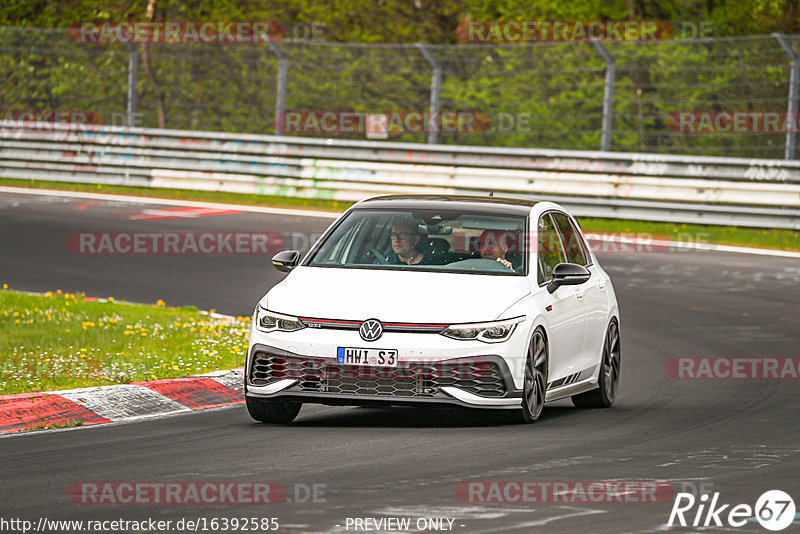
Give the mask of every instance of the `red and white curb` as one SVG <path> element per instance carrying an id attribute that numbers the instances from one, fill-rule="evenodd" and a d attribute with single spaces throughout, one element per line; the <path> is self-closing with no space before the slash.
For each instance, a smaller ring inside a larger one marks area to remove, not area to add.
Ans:
<path id="1" fill-rule="evenodd" d="M 184 378 L 149 381 L 120 385 L 103 386 L 59 391 L 0 396 L 0 433 L 14 433 L 18 431 L 81 425 L 92 425 L 174 414 L 244 403 L 243 384 L 243 367 L 227 371 L 220 371 Z"/>

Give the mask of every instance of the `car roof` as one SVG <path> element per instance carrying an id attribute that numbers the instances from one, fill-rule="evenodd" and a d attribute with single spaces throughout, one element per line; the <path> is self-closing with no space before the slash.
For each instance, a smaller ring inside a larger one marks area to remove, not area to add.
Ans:
<path id="1" fill-rule="evenodd" d="M 384 195 L 363 200 L 356 205 L 353 209 L 433 209 L 474 211 L 501 214 L 528 215 L 533 207 L 541 201 L 529 199 L 489 196 L 462 195 Z"/>

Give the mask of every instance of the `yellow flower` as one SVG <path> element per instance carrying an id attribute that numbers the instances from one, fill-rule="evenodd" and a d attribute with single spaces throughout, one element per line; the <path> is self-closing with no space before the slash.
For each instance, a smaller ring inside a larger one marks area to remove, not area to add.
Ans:
<path id="1" fill-rule="evenodd" d="M 114 302 L 114 298 L 112 297 L 108 297 L 108 302 Z"/>
<path id="2" fill-rule="evenodd" d="M 8 289 L 8 285 L 7 284 L 3 284 L 3 289 Z"/>
<path id="3" fill-rule="evenodd" d="M 70 332 L 70 329 L 65 329 L 65 332 L 68 333 Z"/>
<path id="4" fill-rule="evenodd" d="M 158 299 L 156 303 L 157 306 L 164 306 L 165 304 L 165 303 L 162 299 Z"/>

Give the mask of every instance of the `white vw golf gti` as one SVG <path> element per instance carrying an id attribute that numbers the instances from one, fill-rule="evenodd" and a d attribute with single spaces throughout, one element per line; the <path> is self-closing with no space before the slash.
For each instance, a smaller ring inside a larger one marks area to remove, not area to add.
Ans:
<path id="1" fill-rule="evenodd" d="M 275 267 L 290 274 L 261 299 L 254 312 L 245 372 L 246 405 L 252 418 L 266 423 L 288 423 L 296 417 L 303 402 L 336 405 L 439 405 L 515 411 L 523 423 L 539 419 L 545 402 L 570 397 L 577 407 L 609 407 L 615 399 L 620 377 L 620 338 L 618 306 L 611 281 L 590 250 L 576 220 L 556 203 L 495 197 L 394 195 L 359 201 L 334 222 L 301 261 L 298 251 L 282 251 L 272 259 Z"/>

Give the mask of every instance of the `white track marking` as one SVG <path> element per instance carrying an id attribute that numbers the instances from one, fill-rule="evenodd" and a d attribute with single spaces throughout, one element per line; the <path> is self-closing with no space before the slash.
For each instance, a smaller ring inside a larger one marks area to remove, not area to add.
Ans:
<path id="1" fill-rule="evenodd" d="M 238 370 L 222 371 L 201 375 L 197 375 L 205 378 L 209 378 L 214 380 L 225 386 L 243 393 L 244 389 L 243 383 L 244 381 L 244 369 L 236 369 Z"/>
<path id="2" fill-rule="evenodd" d="M 182 405 L 169 398 L 143 386 L 135 385 L 113 385 L 91 388 L 84 388 L 57 392 L 57 394 L 82 406 L 101 416 L 114 421 L 139 416 L 177 413 L 191 411 L 188 407 Z"/>

